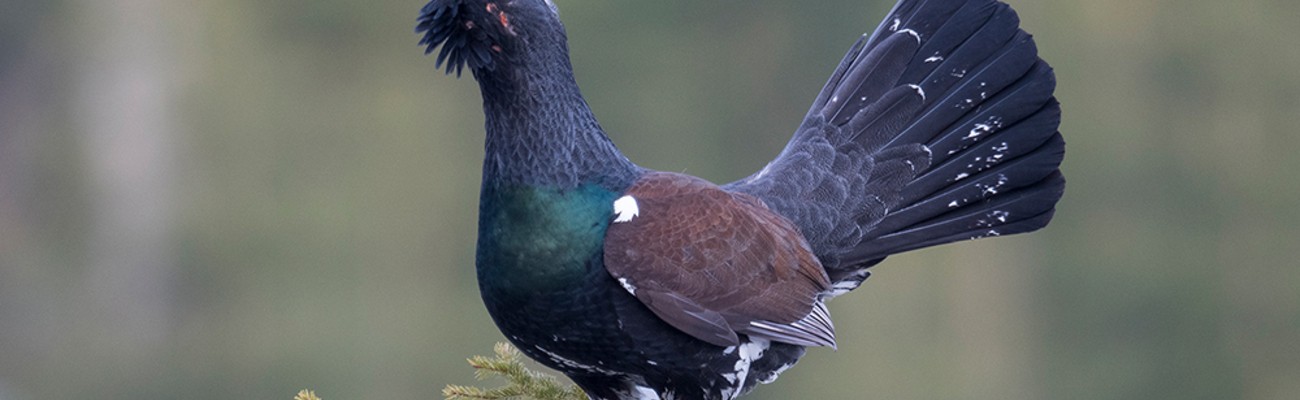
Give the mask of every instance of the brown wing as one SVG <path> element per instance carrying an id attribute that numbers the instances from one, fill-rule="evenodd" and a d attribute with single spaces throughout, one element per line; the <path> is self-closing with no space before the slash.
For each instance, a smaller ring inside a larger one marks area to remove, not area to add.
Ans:
<path id="1" fill-rule="evenodd" d="M 707 181 L 681 174 L 656 172 L 641 177 L 615 204 L 616 213 L 606 235 L 604 259 L 607 271 L 652 311 L 669 324 L 696 338 L 725 347 L 738 344 L 738 333 L 807 346 L 834 346 L 833 328 L 819 295 L 829 288 L 827 275 L 796 228 L 750 195 L 728 192 Z"/>

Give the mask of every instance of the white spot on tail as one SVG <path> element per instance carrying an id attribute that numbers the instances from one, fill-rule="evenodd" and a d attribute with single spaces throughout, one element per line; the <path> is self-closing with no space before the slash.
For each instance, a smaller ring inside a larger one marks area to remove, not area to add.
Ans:
<path id="1" fill-rule="evenodd" d="M 924 100 L 926 99 L 926 95 L 924 90 L 923 90 L 921 86 L 914 84 L 908 84 L 907 86 L 913 89 L 919 94 L 923 101 Z"/>
<path id="2" fill-rule="evenodd" d="M 898 33 L 904 33 L 912 35 L 917 41 L 919 43 L 921 43 L 922 39 L 920 34 L 917 32 L 911 29 L 903 29 L 898 31 Z"/>
<path id="3" fill-rule="evenodd" d="M 985 214 L 984 219 L 977 220 L 976 226 L 981 227 L 993 227 L 996 225 L 1006 223 L 1011 214 L 1010 212 L 999 210 L 995 210 Z"/>
<path id="4" fill-rule="evenodd" d="M 892 31 L 897 31 L 901 24 L 901 19 L 897 18 L 895 18 L 892 23 L 889 29 Z"/>
<path id="5" fill-rule="evenodd" d="M 941 56 L 936 54 L 936 55 L 929 57 L 923 61 L 926 63 L 931 63 L 938 62 L 944 60 L 944 57 Z"/>
<path id="6" fill-rule="evenodd" d="M 962 140 L 976 140 L 981 137 L 995 132 L 1003 126 L 1002 119 L 997 116 L 991 116 L 983 123 L 977 123 Z"/>
<path id="7" fill-rule="evenodd" d="M 973 139 L 993 131 L 992 125 L 984 124 L 976 124 L 974 128 L 970 130 L 968 135 L 963 139 Z"/>
<path id="8" fill-rule="evenodd" d="M 618 223 L 627 222 L 639 215 L 639 209 L 638 204 L 635 198 L 629 195 L 625 195 L 614 202 L 613 206 L 616 217 L 613 222 Z"/>
<path id="9" fill-rule="evenodd" d="M 991 218 L 995 219 L 1002 223 L 1005 223 L 1010 215 L 1009 212 L 998 210 L 996 210 L 991 212 L 988 216 Z"/>
<path id="10" fill-rule="evenodd" d="M 980 183 L 975 184 L 976 188 L 980 189 L 982 197 L 985 197 L 997 194 L 1001 188 L 1009 182 L 1009 178 L 1004 174 L 999 174 L 996 182 L 988 184 Z"/>

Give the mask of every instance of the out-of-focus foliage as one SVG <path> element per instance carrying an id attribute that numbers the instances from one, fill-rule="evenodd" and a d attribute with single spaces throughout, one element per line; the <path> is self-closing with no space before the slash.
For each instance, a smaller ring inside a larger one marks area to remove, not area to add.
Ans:
<path id="1" fill-rule="evenodd" d="M 0 399 L 270 399 L 308 386 L 335 399 L 430 399 L 470 376 L 462 360 L 502 340 L 479 301 L 472 260 L 482 138 L 480 100 L 473 80 L 444 77 L 423 54 L 412 31 L 421 1 L 85 0 L 0 1 Z M 1285 0 L 1012 0 L 1058 75 L 1068 153 L 1064 168 L 1069 184 L 1053 225 L 1040 233 L 947 246 L 889 259 L 863 288 L 832 303 L 840 350 L 818 349 L 752 398 L 899 398 L 1290 399 L 1300 392 L 1300 272 L 1295 254 L 1300 231 L 1300 134 L 1300 49 L 1295 28 L 1300 2 Z M 887 0 L 613 1 L 556 0 L 568 25 L 577 77 L 598 117 L 627 155 L 644 165 L 724 181 L 750 174 L 778 152 L 845 49 L 892 6 Z"/>

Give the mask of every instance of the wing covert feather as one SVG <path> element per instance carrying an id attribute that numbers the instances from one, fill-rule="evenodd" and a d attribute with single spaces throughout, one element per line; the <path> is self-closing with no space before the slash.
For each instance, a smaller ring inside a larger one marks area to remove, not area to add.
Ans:
<path id="1" fill-rule="evenodd" d="M 768 337 L 762 333 L 776 326 L 775 332 L 802 337 L 787 330 L 810 331 L 828 338 L 807 339 L 799 344 L 833 345 L 833 336 L 828 317 L 813 314 L 830 285 L 827 275 L 799 232 L 789 221 L 771 211 L 761 202 L 748 195 L 728 192 L 707 181 L 681 174 L 652 172 L 638 180 L 625 194 L 624 207 L 634 207 L 635 213 L 619 214 L 607 231 L 604 258 L 606 270 L 629 291 L 665 322 L 699 339 L 723 346 L 737 345 L 737 333 Z M 775 338 L 787 342 L 799 339 Z M 765 329 L 755 329 L 754 322 Z"/>

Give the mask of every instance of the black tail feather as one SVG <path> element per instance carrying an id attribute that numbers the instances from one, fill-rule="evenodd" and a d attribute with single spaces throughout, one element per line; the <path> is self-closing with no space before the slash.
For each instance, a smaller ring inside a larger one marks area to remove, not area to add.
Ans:
<path id="1" fill-rule="evenodd" d="M 892 34 L 878 46 L 861 55 L 844 77 L 845 84 L 837 88 L 833 93 L 828 106 L 823 109 L 823 116 L 834 125 L 842 125 L 864 108 L 877 102 L 887 91 L 896 87 L 898 78 L 908 65 L 899 63 L 886 63 L 882 64 L 882 60 L 895 59 L 913 54 L 920 45 L 919 37 L 914 37 L 907 34 Z"/>
<path id="2" fill-rule="evenodd" d="M 1059 107 L 1052 95 L 1055 85 L 1055 80 L 1051 68 L 1039 61 L 1035 67 L 1013 84 L 997 92 L 981 92 L 975 97 L 980 103 L 973 111 L 928 142 L 935 154 L 935 162 L 939 163 L 973 145 L 992 140 L 993 136 L 1006 137 L 1005 131 L 1014 127 L 1035 113 L 1044 112 L 1043 125 L 1030 127 L 1034 132 L 1024 132 L 1027 136 L 1036 132 L 1041 138 L 1047 138 L 1059 123 Z M 964 104 L 966 100 L 954 100 L 953 104 Z M 1034 140 L 1016 137 L 1012 140 Z"/>
<path id="3" fill-rule="evenodd" d="M 1026 187 L 1001 194 L 932 218 L 865 242 L 846 255 L 845 259 L 875 260 L 889 255 L 926 247 L 960 241 L 1030 232 L 1043 227 L 1050 221 L 1054 211 L 1054 205 L 1063 193 L 1065 180 L 1059 171 L 1053 171 L 1050 175 L 1038 182 Z"/>
<path id="4" fill-rule="evenodd" d="M 902 82 L 921 82 L 942 65 L 944 61 L 950 58 L 961 58 L 954 55 L 954 50 L 968 41 L 976 31 L 990 24 L 990 17 L 996 12 L 1007 12 L 998 3 L 990 2 L 971 1 L 966 3 L 953 14 L 956 18 L 948 17 L 943 24 L 926 37 L 928 39 L 910 62 L 911 67 L 902 77 Z M 991 21 L 995 26 L 999 21 Z M 925 27 L 919 29 L 925 32 Z"/>
<path id="5" fill-rule="evenodd" d="M 893 142 L 901 143 L 918 142 L 925 143 L 930 142 L 935 134 L 943 132 L 957 120 L 969 114 L 971 110 L 979 110 L 981 105 L 1023 77 L 1027 71 L 1037 63 L 1036 48 L 1028 35 L 1020 35 L 1015 41 L 1008 43 L 984 61 L 983 54 L 967 55 L 969 49 L 964 47 L 946 59 L 941 67 L 920 83 L 921 88 L 927 92 L 935 94 L 921 115 L 916 116 L 914 123 L 894 138 Z M 1050 94 L 1055 85 L 1053 80 L 1044 86 Z"/>
<path id="6" fill-rule="evenodd" d="M 930 145 L 937 158 L 945 158 L 905 187 L 903 193 L 903 203 L 914 204 L 942 189 L 961 181 L 975 176 L 997 165 L 1026 157 L 1030 153 L 1039 150 L 1040 146 L 1055 135 L 1060 113 L 1058 104 L 1053 100 L 1030 117 L 994 133 L 978 143 L 964 143 L 965 148 L 944 151 L 940 149 L 951 147 L 941 143 Z M 973 132 L 982 133 L 982 126 L 970 128 Z M 1049 171 L 1055 168 L 1055 164 L 1047 165 Z M 1052 160 L 1059 162 L 1059 154 Z"/>
<path id="7" fill-rule="evenodd" d="M 754 195 L 797 224 L 831 276 L 837 293 L 850 290 L 869 274 L 865 269 L 891 254 L 965 239 L 1028 232 L 1046 225 L 1065 184 L 1058 168 L 1064 153 L 1064 142 L 1058 131 L 1060 108 L 1053 96 L 1055 81 L 1051 68 L 1039 58 L 1032 37 L 1019 29 L 1019 18 L 1009 6 L 994 0 L 903 0 L 870 36 L 855 43 L 819 94 L 802 125 L 780 156 L 757 174 L 726 187 Z"/>

